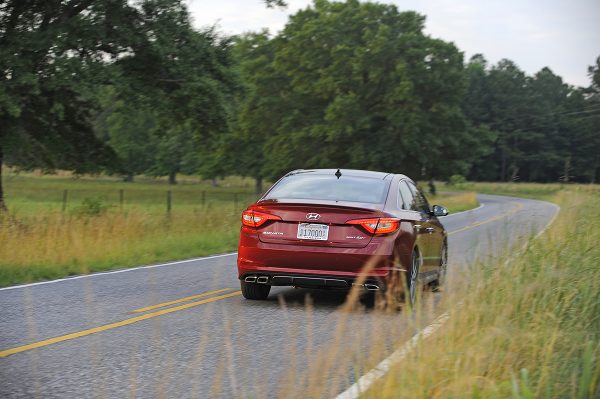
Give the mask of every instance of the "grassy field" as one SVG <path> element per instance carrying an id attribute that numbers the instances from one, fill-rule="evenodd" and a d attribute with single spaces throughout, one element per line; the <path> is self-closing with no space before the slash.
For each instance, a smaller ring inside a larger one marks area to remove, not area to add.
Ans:
<path id="1" fill-rule="evenodd" d="M 560 216 L 542 237 L 531 242 L 521 255 L 494 265 L 470 265 L 468 279 L 464 275 L 443 298 L 440 308 L 450 313 L 450 319 L 438 332 L 426 339 L 364 396 L 378 398 L 600 398 L 600 233 L 600 190 L 599 186 L 493 185 L 470 185 L 477 190 L 524 196 L 551 198 L 562 207 Z"/>
<path id="2" fill-rule="evenodd" d="M 139 177 L 135 183 L 126 183 L 110 177 L 74 177 L 65 173 L 56 175 L 18 174 L 8 172 L 5 177 L 5 193 L 10 214 L 0 222 L 0 286 L 57 278 L 66 276 L 233 251 L 237 248 L 240 212 L 255 199 L 253 180 L 233 177 L 218 181 L 218 186 L 189 177 L 181 177 L 177 186 L 169 186 L 164 180 Z M 434 197 L 430 201 L 446 205 L 452 212 L 476 207 L 478 203 L 473 192 L 459 192 Z M 170 192 L 171 210 L 167 213 L 167 198 Z"/>
<path id="3" fill-rule="evenodd" d="M 514 196 L 551 201 L 556 201 L 556 194 L 562 191 L 577 191 L 585 188 L 585 186 L 570 184 L 561 184 L 557 183 L 551 184 L 523 183 L 503 183 L 467 182 L 458 185 L 438 184 L 441 190 L 474 192 L 490 194 Z"/>
<path id="4" fill-rule="evenodd" d="M 257 197 L 253 192 L 253 182 L 249 179 L 231 178 L 220 181 L 218 187 L 192 179 L 181 179 L 180 184 L 171 187 L 162 180 L 142 179 L 134 183 L 125 183 L 113 178 L 75 178 L 68 176 L 41 176 L 27 174 L 8 176 L 5 181 L 5 192 L 10 214 L 0 224 L 0 286 L 49 279 L 72 275 L 230 251 L 236 248 L 238 236 L 239 213 Z M 171 190 L 171 211 L 167 213 L 167 194 Z M 67 190 L 67 204 L 63 205 L 64 190 Z M 123 203 L 119 202 L 122 189 Z"/>

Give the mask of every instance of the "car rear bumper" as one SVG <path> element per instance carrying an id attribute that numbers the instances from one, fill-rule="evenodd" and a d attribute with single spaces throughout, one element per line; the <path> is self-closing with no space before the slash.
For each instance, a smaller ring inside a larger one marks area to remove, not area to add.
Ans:
<path id="1" fill-rule="evenodd" d="M 239 278 L 243 279 L 249 276 L 268 276 L 270 285 L 319 286 L 323 287 L 340 288 L 351 287 L 353 282 L 365 273 L 368 280 L 384 282 L 393 269 L 392 245 L 378 240 L 374 240 L 364 248 L 348 248 L 313 246 L 304 246 L 300 248 L 294 245 L 276 244 L 261 242 L 253 236 L 242 234 L 238 251 L 238 257 L 237 261 Z"/>
<path id="2" fill-rule="evenodd" d="M 246 273 L 239 278 L 247 282 L 267 284 L 273 286 L 293 286 L 305 288 L 334 289 L 349 289 L 356 285 L 367 290 L 372 291 L 385 290 L 386 284 L 385 278 L 380 278 L 376 276 L 370 276 L 363 280 L 358 284 L 356 278 L 333 275 L 315 275 L 295 273 L 275 273 L 258 272 L 254 273 Z"/>

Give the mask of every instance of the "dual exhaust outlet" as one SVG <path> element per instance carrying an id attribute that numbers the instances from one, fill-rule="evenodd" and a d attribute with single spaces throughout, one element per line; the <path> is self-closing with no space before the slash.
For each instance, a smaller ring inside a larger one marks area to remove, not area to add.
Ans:
<path id="1" fill-rule="evenodd" d="M 252 283 L 267 284 L 269 281 L 269 277 L 267 276 L 246 276 L 244 280 L 245 282 Z"/>
<path id="2" fill-rule="evenodd" d="M 369 283 L 361 284 L 357 284 L 353 283 L 352 285 L 353 287 L 358 286 L 356 287 L 361 287 L 368 291 L 378 291 L 381 289 L 377 284 Z"/>

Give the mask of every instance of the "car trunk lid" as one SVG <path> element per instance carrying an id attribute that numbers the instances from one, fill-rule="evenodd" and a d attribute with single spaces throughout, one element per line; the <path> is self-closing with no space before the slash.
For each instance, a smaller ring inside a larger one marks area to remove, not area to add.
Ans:
<path id="1" fill-rule="evenodd" d="M 253 207 L 256 211 L 263 212 L 278 216 L 282 220 L 274 220 L 256 229 L 261 242 L 294 245 L 343 247 L 352 248 L 359 248 L 366 247 L 374 236 L 359 226 L 346 224 L 347 220 L 380 217 L 384 216 L 379 204 L 359 203 L 346 203 L 339 201 L 310 201 L 306 200 L 298 201 L 288 200 L 284 202 L 272 200 L 260 202 Z M 325 229 L 327 235 L 326 239 L 308 238 L 316 231 L 322 233 Z M 305 238 L 299 238 L 301 229 Z"/>

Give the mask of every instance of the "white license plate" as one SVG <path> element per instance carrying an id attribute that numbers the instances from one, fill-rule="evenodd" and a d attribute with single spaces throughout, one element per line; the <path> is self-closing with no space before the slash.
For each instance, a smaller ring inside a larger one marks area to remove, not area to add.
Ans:
<path id="1" fill-rule="evenodd" d="M 320 224 L 300 223 L 298 226 L 297 238 L 307 240 L 328 240 L 328 234 L 329 226 L 327 225 Z"/>

